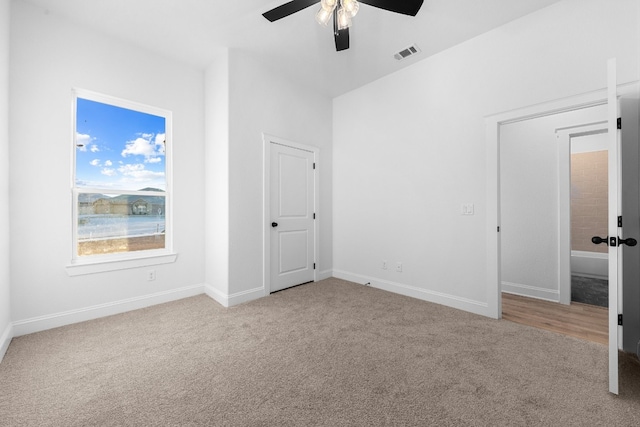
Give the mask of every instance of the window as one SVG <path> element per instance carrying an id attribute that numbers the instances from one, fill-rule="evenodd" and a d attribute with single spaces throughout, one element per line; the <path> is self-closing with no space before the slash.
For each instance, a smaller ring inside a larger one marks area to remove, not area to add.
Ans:
<path id="1" fill-rule="evenodd" d="M 81 90 L 74 90 L 74 123 L 73 206 L 73 245 L 72 264 L 96 263 L 165 255 L 171 253 L 171 186 L 170 178 L 171 112 L 164 110 Z"/>

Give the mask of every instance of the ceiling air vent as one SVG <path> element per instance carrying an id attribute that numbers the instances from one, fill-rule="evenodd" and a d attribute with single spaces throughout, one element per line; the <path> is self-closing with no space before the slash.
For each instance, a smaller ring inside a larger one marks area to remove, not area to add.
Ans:
<path id="1" fill-rule="evenodd" d="M 422 51 L 415 45 L 412 45 L 394 54 L 394 58 L 397 60 L 402 60 L 408 57 L 418 53 Z"/>

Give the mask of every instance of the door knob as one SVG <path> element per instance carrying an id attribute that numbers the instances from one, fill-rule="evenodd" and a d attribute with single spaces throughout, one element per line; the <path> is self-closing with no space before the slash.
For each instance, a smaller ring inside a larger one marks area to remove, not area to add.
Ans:
<path id="1" fill-rule="evenodd" d="M 618 245 L 620 245 L 624 244 L 628 246 L 632 247 L 637 245 L 637 240 L 633 238 L 621 239 L 618 236 Z"/>
<path id="2" fill-rule="evenodd" d="M 590 240 L 595 244 L 599 244 L 603 243 L 608 244 L 608 236 L 604 238 L 598 237 L 599 236 L 595 236 Z"/>
<path id="3" fill-rule="evenodd" d="M 271 226 L 274 228 L 278 226 L 278 223 L 274 222 L 273 223 L 272 221 Z"/>

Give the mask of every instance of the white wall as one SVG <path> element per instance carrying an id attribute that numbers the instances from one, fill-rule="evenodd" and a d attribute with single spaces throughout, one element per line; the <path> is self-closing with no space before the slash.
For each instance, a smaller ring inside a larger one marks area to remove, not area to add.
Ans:
<path id="1" fill-rule="evenodd" d="M 224 305 L 228 305 L 229 285 L 229 127 L 229 53 L 226 49 L 216 54 L 216 60 L 207 69 L 205 73 L 205 180 L 205 232 L 205 278 L 207 286 L 207 293 Z"/>
<path id="2" fill-rule="evenodd" d="M 586 135 L 576 138 L 572 138 L 571 145 L 571 154 L 585 153 L 589 152 L 600 151 L 608 150 L 608 142 L 606 133 L 602 133 L 600 134 Z"/>
<path id="3" fill-rule="evenodd" d="M 494 30 L 334 100 L 334 263 L 336 275 L 361 281 L 371 281 L 373 285 L 484 314 L 489 314 L 486 254 L 486 165 L 485 116 L 604 88 L 606 84 L 606 59 L 618 57 L 619 82 L 638 80 L 638 1 L 566 0 Z M 403 272 L 380 269 L 380 260 L 403 261 Z M 475 204 L 475 216 L 460 215 L 462 203 Z"/>
<path id="4" fill-rule="evenodd" d="M 263 292 L 263 227 L 270 222 L 268 218 L 263 221 L 263 183 L 264 165 L 262 132 L 288 140 L 320 148 L 319 170 L 320 178 L 320 209 L 318 213 L 320 248 L 317 269 L 329 276 L 332 265 L 332 198 L 331 194 L 332 186 L 332 133 L 331 100 L 285 79 L 278 71 L 268 67 L 241 51 L 230 51 L 230 77 L 229 196 L 229 226 L 230 238 L 229 261 L 229 296 L 241 294 L 257 296 Z"/>
<path id="5" fill-rule="evenodd" d="M 501 236 L 502 240 L 502 290 L 512 293 L 555 301 L 560 300 L 559 265 L 559 162 L 558 140 L 556 136 L 556 129 L 593 123 L 606 120 L 606 105 L 537 118 L 505 125 L 500 128 Z"/>
<path id="6" fill-rule="evenodd" d="M 22 2 L 13 2 L 11 17 L 10 162 L 13 166 L 10 172 L 11 266 L 11 297 L 14 326 L 19 333 L 140 306 L 150 303 L 202 292 L 204 281 L 204 169 L 203 72 L 93 32 Z M 146 281 L 146 268 L 71 277 L 64 271 L 71 258 L 71 146 L 72 141 L 71 90 L 74 86 L 163 108 L 173 112 L 174 248 L 178 255 L 176 263 L 156 266 L 157 280 Z"/>
<path id="7" fill-rule="evenodd" d="M 206 71 L 207 187 L 207 213 L 206 217 L 207 237 L 206 269 L 207 293 L 224 305 L 232 305 L 264 296 L 264 249 L 263 245 L 264 227 L 268 220 L 263 218 L 264 154 L 263 133 L 320 148 L 319 170 L 320 174 L 320 209 L 318 213 L 320 248 L 317 265 L 321 277 L 329 277 L 332 266 L 332 201 L 331 100 L 285 79 L 276 71 L 241 51 L 232 50 L 219 53 L 217 61 Z"/>
<path id="8" fill-rule="evenodd" d="M 0 237 L 0 275 L 0 362 L 4 355 L 11 338 L 10 274 L 9 217 L 9 171 L 9 134 L 8 118 L 9 100 L 9 56 L 10 0 L 0 0 Z"/>

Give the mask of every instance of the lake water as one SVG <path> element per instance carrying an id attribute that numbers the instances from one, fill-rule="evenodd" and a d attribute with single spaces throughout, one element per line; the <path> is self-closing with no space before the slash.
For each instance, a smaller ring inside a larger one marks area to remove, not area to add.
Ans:
<path id="1" fill-rule="evenodd" d="M 109 214 L 99 215 L 80 215 L 78 219 L 78 239 L 82 240 L 140 236 L 157 234 L 165 231 L 165 217 L 154 215 L 115 215 Z"/>

